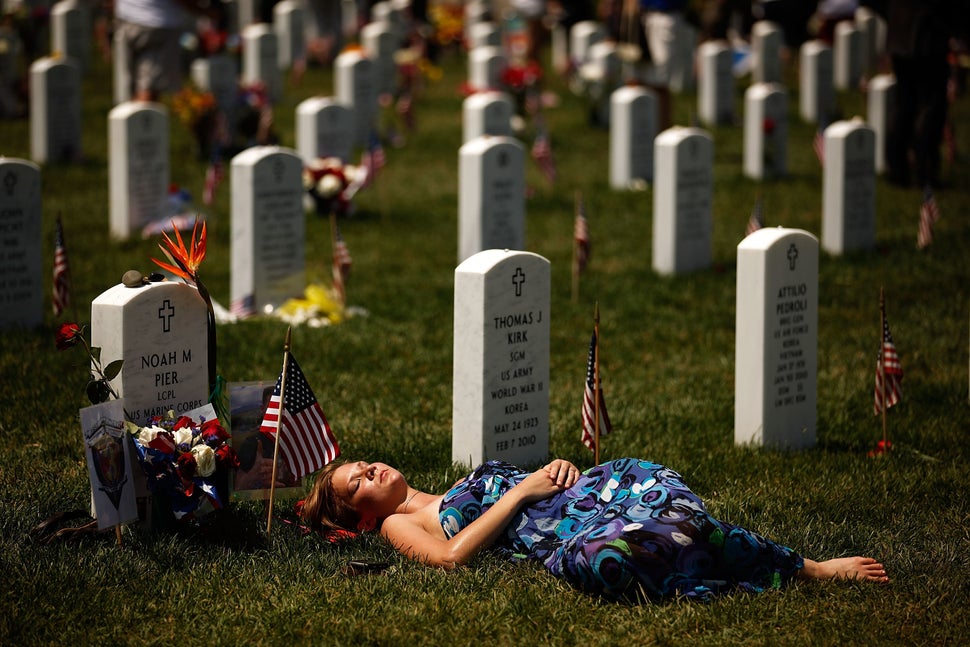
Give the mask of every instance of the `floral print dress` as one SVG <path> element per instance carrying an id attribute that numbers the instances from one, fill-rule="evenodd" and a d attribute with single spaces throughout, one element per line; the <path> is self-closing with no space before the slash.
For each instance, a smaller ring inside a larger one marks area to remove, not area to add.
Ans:
<path id="1" fill-rule="evenodd" d="M 551 572 L 579 589 L 617 599 L 657 598 L 675 595 L 705 599 L 719 592 L 737 589 L 756 592 L 779 587 L 802 569 L 803 559 L 792 550 L 770 541 L 753 532 L 714 519 L 676 471 L 648 461 L 626 458 L 605 463 L 585 471 L 571 488 L 520 510 L 494 546 L 513 557 L 540 561 Z M 446 536 L 452 537 L 479 516 L 529 473 L 502 461 L 486 462 L 445 494 L 438 513 Z"/>

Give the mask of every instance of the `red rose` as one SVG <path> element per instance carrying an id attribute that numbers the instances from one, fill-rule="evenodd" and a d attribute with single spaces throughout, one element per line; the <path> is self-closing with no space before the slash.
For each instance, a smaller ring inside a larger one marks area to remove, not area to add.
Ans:
<path id="1" fill-rule="evenodd" d="M 190 452 L 186 452 L 179 455 L 177 462 L 183 481 L 189 481 L 196 475 L 197 465 L 194 455 Z"/>
<path id="2" fill-rule="evenodd" d="M 770 118 L 765 118 L 763 122 L 763 130 L 765 134 L 772 134 L 775 128 L 775 121 Z"/>
<path id="3" fill-rule="evenodd" d="M 173 427 L 173 430 L 178 430 L 183 428 L 187 428 L 191 429 L 195 425 L 192 419 L 186 416 L 180 416 L 176 421 Z"/>
<path id="4" fill-rule="evenodd" d="M 167 432 L 159 433 L 148 444 L 149 447 L 165 454 L 173 454 L 175 451 L 175 443 L 172 434 Z"/>
<path id="5" fill-rule="evenodd" d="M 201 427 L 201 434 L 204 442 L 209 446 L 213 447 L 229 439 L 229 435 L 222 426 L 216 417 L 203 423 Z"/>
<path id="6" fill-rule="evenodd" d="M 56 332 L 55 336 L 56 346 L 58 350 L 63 350 L 75 346 L 81 341 L 82 329 L 77 323 L 62 323 Z"/>
<path id="7" fill-rule="evenodd" d="M 233 468 L 240 468 L 240 462 L 234 449 L 230 445 L 224 444 L 215 450 L 217 464 L 221 466 L 227 466 Z"/>

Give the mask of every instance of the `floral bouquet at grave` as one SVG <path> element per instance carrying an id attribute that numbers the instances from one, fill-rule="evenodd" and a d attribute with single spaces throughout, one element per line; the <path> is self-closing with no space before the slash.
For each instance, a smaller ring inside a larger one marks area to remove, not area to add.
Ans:
<path id="1" fill-rule="evenodd" d="M 228 470 L 238 468 L 239 460 L 231 444 L 230 437 L 213 413 L 212 418 L 195 420 L 186 416 L 176 417 L 172 410 L 164 416 L 156 417 L 144 428 L 127 421 L 126 426 L 132 437 L 139 461 L 146 476 L 149 490 L 170 504 L 171 510 L 176 520 L 182 522 L 198 518 L 214 510 L 222 509 L 227 495 L 226 487 L 216 485 L 228 482 Z"/>
<path id="2" fill-rule="evenodd" d="M 328 216 L 331 212 L 338 216 L 347 216 L 351 211 L 353 197 L 365 183 L 367 171 L 363 167 L 345 164 L 338 158 L 330 157 L 313 160 L 303 169 L 303 179 L 304 187 L 317 213 L 322 216 Z"/>
<path id="3" fill-rule="evenodd" d="M 516 112 L 521 116 L 534 115 L 540 106 L 541 94 L 542 68 L 537 61 L 520 61 L 518 62 L 510 62 L 503 71 L 501 77 L 503 85 L 507 91 L 513 98 L 516 103 Z"/>
<path id="4" fill-rule="evenodd" d="M 464 42 L 464 8 L 462 2 L 437 2 L 431 4 L 428 10 L 430 24 L 433 31 L 430 40 L 436 45 L 443 48 L 461 46 Z"/>
<path id="5" fill-rule="evenodd" d="M 197 147 L 197 153 L 201 159 L 207 158 L 212 150 L 218 109 L 214 96 L 211 92 L 203 91 L 191 84 L 187 84 L 172 96 L 172 110 L 181 123 L 185 125 L 192 134 Z"/>

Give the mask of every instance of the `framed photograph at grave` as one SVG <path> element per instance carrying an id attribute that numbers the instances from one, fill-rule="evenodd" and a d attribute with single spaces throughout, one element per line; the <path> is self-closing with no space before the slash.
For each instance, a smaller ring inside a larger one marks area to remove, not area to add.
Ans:
<path id="1" fill-rule="evenodd" d="M 240 467 L 236 471 L 231 482 L 232 500 L 268 499 L 271 485 L 274 444 L 259 431 L 265 410 L 276 385 L 276 380 L 231 383 L 229 387 L 232 444 L 240 459 Z M 292 496 L 300 496 L 304 493 L 301 479 L 295 478 L 288 470 L 284 460 L 277 461 L 277 475 L 274 499 Z"/>

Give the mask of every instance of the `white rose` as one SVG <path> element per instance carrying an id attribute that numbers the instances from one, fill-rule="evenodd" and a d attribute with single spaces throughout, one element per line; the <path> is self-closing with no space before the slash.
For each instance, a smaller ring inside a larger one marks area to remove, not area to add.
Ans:
<path id="1" fill-rule="evenodd" d="M 191 451 L 197 463 L 197 474 L 203 478 L 211 475 L 215 472 L 216 466 L 216 459 L 215 452 L 207 445 L 203 443 L 193 447 Z"/>
<path id="2" fill-rule="evenodd" d="M 174 441 L 177 446 L 184 444 L 191 446 L 193 439 L 193 434 L 191 429 L 187 428 L 182 428 L 173 432 Z"/>
<path id="3" fill-rule="evenodd" d="M 320 195 L 326 198 L 331 198 L 335 196 L 343 189 L 343 185 L 340 179 L 335 174 L 327 174 L 322 176 L 317 185 L 317 190 Z"/>
<path id="4" fill-rule="evenodd" d="M 163 429 L 156 426 L 141 428 L 137 436 L 138 443 L 146 447 L 158 436 L 158 434 L 164 431 Z"/>

